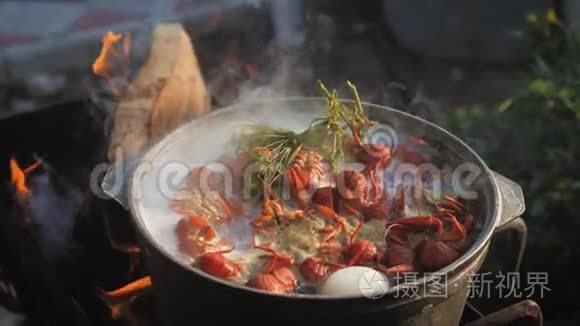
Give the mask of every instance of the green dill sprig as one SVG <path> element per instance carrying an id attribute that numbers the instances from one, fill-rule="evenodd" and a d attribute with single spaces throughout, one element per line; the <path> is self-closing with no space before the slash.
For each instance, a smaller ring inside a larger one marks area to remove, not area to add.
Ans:
<path id="1" fill-rule="evenodd" d="M 372 123 L 366 114 L 358 93 L 356 86 L 349 81 L 347 81 L 347 84 L 352 92 L 355 99 L 354 110 L 354 123 L 357 123 L 363 125 L 367 125 Z"/>
<path id="2" fill-rule="evenodd" d="M 354 98 L 354 103 L 351 107 L 341 102 L 339 98 L 336 90 L 330 91 L 319 79 L 317 83 L 322 93 L 327 98 L 327 118 L 316 119 L 312 127 L 325 126 L 332 138 L 332 144 L 329 156 L 329 160 L 334 171 L 337 171 L 344 160 L 343 146 L 344 136 L 344 131 L 346 128 L 350 129 L 351 133 L 360 132 L 362 128 L 369 127 L 375 124 L 367 116 L 361 101 L 359 94 L 355 85 L 349 81 L 346 82 Z"/>
<path id="3" fill-rule="evenodd" d="M 318 79 L 317 84 L 321 92 L 326 98 L 326 116 L 314 119 L 308 128 L 301 133 L 297 133 L 291 130 L 273 128 L 261 125 L 250 125 L 238 138 L 238 151 L 251 154 L 253 159 L 258 165 L 256 176 L 259 182 L 266 186 L 272 187 L 286 171 L 299 151 L 304 147 L 315 147 L 326 160 L 330 163 L 333 173 L 338 173 L 344 161 L 344 140 L 345 130 L 349 129 L 353 133 L 363 127 L 372 124 L 365 112 L 356 87 L 350 81 L 346 82 L 354 98 L 354 105 L 348 106 L 341 102 L 336 89 L 330 90 Z"/>
<path id="4" fill-rule="evenodd" d="M 329 161 L 334 172 L 338 171 L 344 159 L 343 147 L 344 133 L 344 127 L 342 122 L 348 123 L 348 121 L 344 115 L 344 111 L 339 99 L 338 94 L 336 90 L 329 92 L 325 85 L 319 79 L 317 83 L 322 93 L 327 97 L 327 117 L 323 120 L 321 120 L 319 126 L 325 126 L 332 140 L 332 145 L 329 156 Z"/>
<path id="5" fill-rule="evenodd" d="M 298 134 L 290 130 L 281 129 L 277 129 L 261 125 L 253 125 L 248 127 L 246 131 L 238 136 L 238 151 L 250 154 L 258 165 L 257 170 L 257 176 L 263 184 L 272 186 L 287 169 L 297 151 L 299 151 L 301 144 Z"/>

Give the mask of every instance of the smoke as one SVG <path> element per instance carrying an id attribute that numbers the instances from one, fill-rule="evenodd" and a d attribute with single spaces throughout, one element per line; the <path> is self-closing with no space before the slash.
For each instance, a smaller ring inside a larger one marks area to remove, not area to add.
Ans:
<path id="1" fill-rule="evenodd" d="M 66 187 L 61 191 L 48 174 L 40 174 L 29 177 L 30 187 L 32 194 L 28 208 L 31 222 L 39 227 L 39 239 L 44 256 L 48 259 L 52 261 L 64 258 L 74 247 L 72 237 L 75 219 L 75 214 L 77 213 L 83 199 L 81 193 L 76 191 L 71 187 Z"/>

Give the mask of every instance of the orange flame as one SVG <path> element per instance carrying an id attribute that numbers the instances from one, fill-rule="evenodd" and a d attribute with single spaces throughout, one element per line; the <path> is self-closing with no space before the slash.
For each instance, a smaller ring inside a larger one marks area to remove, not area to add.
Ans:
<path id="1" fill-rule="evenodd" d="M 29 194 L 29 190 L 26 181 L 26 175 L 30 173 L 40 165 L 40 161 L 37 161 L 31 165 L 24 169 L 21 168 L 15 158 L 11 158 L 9 163 L 11 174 L 11 181 L 14 185 L 18 194 L 22 194 L 25 195 Z"/>
<path id="2" fill-rule="evenodd" d="M 119 298 L 124 297 L 131 296 L 144 290 L 151 287 L 152 284 L 150 276 L 145 276 L 126 285 L 113 291 L 105 292 L 105 296 L 106 295 L 111 298 Z"/>
<path id="3" fill-rule="evenodd" d="M 135 297 L 152 286 L 151 278 L 149 276 L 145 276 L 126 285 L 118 289 L 111 291 L 107 291 L 99 290 L 101 297 L 111 310 L 111 316 L 113 320 L 126 319 L 131 319 L 130 316 L 131 312 L 128 306 Z"/>
<path id="4" fill-rule="evenodd" d="M 106 79 L 115 93 L 117 91 L 112 82 L 115 65 L 120 65 L 120 70 L 121 68 L 124 75 L 128 65 L 127 62 L 130 52 L 130 48 L 131 40 L 130 33 L 120 34 L 118 33 L 108 32 L 103 36 L 102 43 L 102 47 L 99 55 L 95 60 L 92 66 L 93 72 L 97 75 Z M 121 49 L 114 46 L 122 40 L 123 44 Z"/>

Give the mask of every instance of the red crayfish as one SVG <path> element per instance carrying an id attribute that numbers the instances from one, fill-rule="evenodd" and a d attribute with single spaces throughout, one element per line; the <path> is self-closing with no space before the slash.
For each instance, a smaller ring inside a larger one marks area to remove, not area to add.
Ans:
<path id="1" fill-rule="evenodd" d="M 371 201 L 367 200 L 366 185 L 366 179 L 362 173 L 355 171 L 343 171 L 337 178 L 337 187 L 326 187 L 318 188 L 313 194 L 311 207 L 323 215 L 337 221 L 337 214 L 344 213 L 354 215 L 360 213 L 364 216 L 366 220 L 375 219 L 386 219 L 390 216 L 398 217 L 403 215 L 405 210 L 405 197 L 403 189 L 399 186 L 393 198 L 387 195 L 382 196 L 376 201 Z"/>
<path id="2" fill-rule="evenodd" d="M 452 198 L 446 197 L 439 203 L 435 204 L 435 213 L 430 215 L 403 218 L 387 223 L 387 227 L 398 225 L 407 231 L 415 231 L 420 232 L 426 230 L 431 230 L 436 233 L 432 236 L 425 236 L 420 242 L 415 249 L 416 256 L 421 265 L 429 270 L 436 270 L 446 266 L 456 260 L 467 247 L 468 243 L 467 234 L 469 230 L 473 227 L 474 221 L 473 216 L 464 212 L 463 204 Z M 450 224 L 451 230 L 445 231 L 443 220 L 447 220 Z M 463 223 L 460 223 L 457 217 L 458 214 L 462 214 Z"/>
<path id="3" fill-rule="evenodd" d="M 357 265 L 371 265 L 377 254 L 377 248 L 373 243 L 365 239 L 361 239 L 354 241 L 356 234 L 362 225 L 362 221 L 353 233 L 346 245 L 342 246 L 338 244 L 330 244 L 326 243 L 321 246 L 321 252 L 326 253 L 337 251 L 344 263 L 332 263 L 320 257 L 311 257 L 306 259 L 301 263 L 300 268 L 301 274 L 307 281 L 315 283 L 325 279 L 331 273 L 337 270 L 348 266 Z"/>
<path id="4" fill-rule="evenodd" d="M 203 254 L 198 258 L 198 262 L 201 269 L 205 272 L 213 276 L 221 278 L 226 279 L 239 276 L 242 270 L 239 264 L 225 257 L 225 254 L 232 252 L 235 249 L 234 248 L 213 252 L 207 252 Z"/>
<path id="5" fill-rule="evenodd" d="M 348 240 L 347 244 L 343 246 L 324 245 L 322 249 L 326 251 L 331 250 L 338 250 L 343 253 L 346 266 L 359 265 L 366 265 L 370 264 L 374 261 L 377 254 L 377 248 L 371 241 L 364 239 L 354 240 L 359 232 L 364 222 L 361 219 L 357 227 Z"/>
<path id="6" fill-rule="evenodd" d="M 306 149 L 301 149 L 293 160 L 287 171 L 287 175 L 292 196 L 298 204 L 300 208 L 304 209 L 308 206 L 309 198 L 309 192 L 325 175 L 322 161 L 322 157 L 316 150 Z"/>
<path id="7" fill-rule="evenodd" d="M 269 231 L 273 231 L 269 228 L 262 225 L 270 222 L 275 219 L 277 220 L 281 219 L 290 220 L 300 219 L 304 217 L 304 212 L 301 210 L 286 211 L 281 201 L 277 199 L 266 199 L 263 204 L 262 213 L 257 219 L 250 223 L 254 228 Z"/>
<path id="8" fill-rule="evenodd" d="M 269 292 L 278 293 L 292 293 L 296 287 L 298 283 L 296 276 L 290 268 L 286 267 L 280 267 L 270 272 L 259 274 L 250 279 L 246 284 L 247 286 L 255 288 Z"/>
<path id="9" fill-rule="evenodd" d="M 205 252 L 208 248 L 214 246 L 209 242 L 216 237 L 216 233 L 214 229 L 208 221 L 208 220 L 200 216 L 195 215 L 191 215 L 182 218 L 178 223 L 176 228 L 176 232 L 181 250 L 193 257 Z"/>
<path id="10" fill-rule="evenodd" d="M 369 198 L 372 202 L 377 201 L 384 193 L 383 189 L 377 179 L 377 173 L 382 169 L 388 168 L 392 164 L 393 157 L 397 156 L 401 161 L 410 163 L 419 164 L 423 163 L 425 160 L 420 154 L 410 151 L 409 147 L 415 145 L 423 145 L 427 143 L 424 140 L 416 138 L 412 138 L 404 144 L 397 147 L 391 148 L 384 144 L 363 144 L 360 132 L 364 124 L 354 124 L 352 130 L 353 140 L 350 149 L 353 155 L 357 160 L 365 165 L 363 174 L 369 177 L 371 184 L 371 195 Z"/>
<path id="11" fill-rule="evenodd" d="M 381 263 L 387 267 L 380 269 L 387 275 L 391 275 L 400 273 L 411 272 L 415 271 L 416 268 L 415 263 L 415 253 L 413 249 L 407 245 L 401 245 L 397 244 L 392 246 L 387 247 L 382 257 Z"/>
<path id="12" fill-rule="evenodd" d="M 324 259 L 320 257 L 310 257 L 304 260 L 300 265 L 300 271 L 305 280 L 309 282 L 315 283 L 325 279 L 329 274 L 339 269 L 344 267 L 344 265 L 329 262 Z"/>
<path id="13" fill-rule="evenodd" d="M 310 209 L 330 219 L 335 223 L 335 227 L 327 227 L 322 230 L 328 234 L 322 242 L 326 242 L 333 238 L 340 232 L 346 231 L 346 226 L 345 222 L 338 214 L 346 213 L 355 215 L 366 205 L 367 185 L 366 178 L 360 172 L 347 170 L 340 173 L 336 178 L 336 187 L 322 187 L 317 189 L 313 194 Z"/>
<path id="14" fill-rule="evenodd" d="M 271 254 L 271 261 L 267 266 L 265 272 L 257 275 L 250 279 L 246 284 L 248 286 L 270 292 L 279 293 L 292 293 L 298 284 L 298 279 L 294 273 L 290 268 L 294 261 L 292 257 L 279 253 L 272 249 L 267 247 L 257 245 L 254 239 L 254 247 L 265 251 Z"/>
<path id="15" fill-rule="evenodd" d="M 387 146 L 383 144 L 363 144 L 360 138 L 360 127 L 354 126 L 352 130 L 353 138 L 353 145 L 351 151 L 357 160 L 365 165 L 364 173 L 369 176 L 372 187 L 372 198 L 375 200 L 379 198 L 382 194 L 382 188 L 377 180 L 377 172 L 382 168 L 386 168 L 391 164 L 392 156 L 391 149 Z"/>

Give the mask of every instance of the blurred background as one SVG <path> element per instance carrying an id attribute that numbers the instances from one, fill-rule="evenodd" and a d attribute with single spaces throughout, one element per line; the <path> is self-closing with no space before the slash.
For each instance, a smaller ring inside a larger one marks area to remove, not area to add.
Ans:
<path id="1" fill-rule="evenodd" d="M 90 319 L 102 308 L 94 308 L 83 287 L 87 284 L 112 289 L 132 279 L 125 273 L 132 263 L 125 250 L 117 253 L 105 235 L 102 224 L 89 219 L 97 211 L 87 200 L 91 170 L 106 159 L 107 140 L 116 99 L 110 81 L 94 74 L 93 65 L 100 52 L 106 32 L 131 33 L 130 74 L 135 74 L 147 59 L 153 28 L 160 22 L 180 23 L 191 39 L 213 108 L 225 107 L 246 97 L 318 95 L 315 82 L 318 78 L 340 91 L 348 79 L 357 85 L 363 100 L 400 109 L 437 123 L 459 136 L 477 151 L 491 168 L 522 185 L 527 205 L 525 217 L 530 232 L 521 272 L 547 272 L 549 291 L 531 296 L 543 309 L 545 325 L 577 325 L 580 320 L 580 304 L 576 299 L 580 288 L 575 279 L 580 252 L 574 245 L 578 240 L 580 200 L 580 144 L 577 140 L 580 118 L 580 2 L 572 0 L 439 0 L 295 1 L 227 0 L 34 0 L 28 1 L 0 1 L 0 158 L 5 216 L 19 215 L 11 195 L 9 160 L 15 156 L 23 167 L 42 160 L 44 171 L 30 175 L 29 182 L 33 195 L 32 214 L 45 229 L 37 230 L 32 239 L 44 250 L 38 255 L 57 271 L 36 279 L 48 282 L 66 280 L 55 297 L 76 296 L 68 308 Z M 27 318 L 26 304 L 6 301 L 0 307 L 0 325 L 16 324 Z M 36 249 L 16 244 L 15 237 L 2 239 L 3 259 L 15 259 Z M 522 299 L 493 297 L 483 303 L 482 314 L 492 312 Z M 489 270 L 499 267 L 501 254 L 491 254 Z M 4 230 L 20 230 L 4 218 Z M 0 291 L 11 292 L 9 281 L 1 283 Z M 0 266 L 0 275 L 16 278 Z M 499 241 L 497 253 L 510 244 Z"/>

